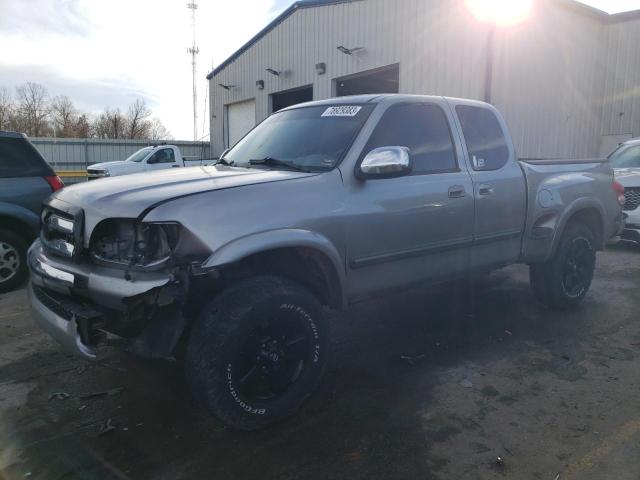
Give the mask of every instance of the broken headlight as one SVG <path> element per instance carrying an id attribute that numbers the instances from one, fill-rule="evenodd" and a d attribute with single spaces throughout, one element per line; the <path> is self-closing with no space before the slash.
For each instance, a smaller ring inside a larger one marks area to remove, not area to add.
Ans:
<path id="1" fill-rule="evenodd" d="M 90 248 L 91 256 L 96 262 L 112 265 L 117 265 L 127 268 L 138 268 L 151 269 L 162 268 L 168 263 L 179 240 L 181 227 L 176 223 L 143 223 L 133 219 L 106 219 L 95 228 L 91 238 Z"/>

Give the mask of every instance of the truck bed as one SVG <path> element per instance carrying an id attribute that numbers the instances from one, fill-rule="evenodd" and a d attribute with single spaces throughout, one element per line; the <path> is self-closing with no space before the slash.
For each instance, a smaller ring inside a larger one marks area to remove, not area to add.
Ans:
<path id="1" fill-rule="evenodd" d="M 585 208 L 592 209 L 605 219 L 614 219 L 617 213 L 614 209 L 617 205 L 612 187 L 613 173 L 606 159 L 592 158 L 588 159 L 520 159 L 519 163 L 525 177 L 527 192 L 527 212 L 525 230 L 522 246 L 522 262 L 529 263 L 546 261 L 550 256 L 558 234 L 573 212 Z M 611 224 L 601 226 L 605 229 L 600 240 L 605 240 L 615 233 L 611 230 Z"/>

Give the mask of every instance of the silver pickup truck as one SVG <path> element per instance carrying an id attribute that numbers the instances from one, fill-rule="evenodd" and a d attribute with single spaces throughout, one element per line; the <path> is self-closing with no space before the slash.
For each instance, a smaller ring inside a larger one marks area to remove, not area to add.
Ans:
<path id="1" fill-rule="evenodd" d="M 102 343 L 117 341 L 134 354 L 181 360 L 194 397 L 218 418 L 239 429 L 257 429 L 294 412 L 319 382 L 329 352 L 326 307 L 339 309 L 382 293 L 445 282 L 515 263 L 529 264 L 534 295 L 551 308 L 568 308 L 580 302 L 590 287 L 598 250 L 623 228 L 622 193 L 606 161 L 518 161 L 504 121 L 495 107 L 475 101 L 429 96 L 384 95 L 347 97 L 303 104 L 277 112 L 253 129 L 213 166 L 178 169 L 75 185 L 53 194 L 44 207 L 41 237 L 29 250 L 32 278 L 28 293 L 36 322 L 67 348 L 88 359 L 95 358 Z"/>

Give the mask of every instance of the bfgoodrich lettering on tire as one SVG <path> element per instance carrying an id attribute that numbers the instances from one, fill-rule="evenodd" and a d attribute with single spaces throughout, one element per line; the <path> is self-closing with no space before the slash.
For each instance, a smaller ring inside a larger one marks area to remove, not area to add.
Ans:
<path id="1" fill-rule="evenodd" d="M 596 255 L 594 244 L 594 235 L 587 226 L 579 223 L 571 223 L 566 228 L 556 252 L 551 260 L 543 264 L 535 264 L 530 266 L 530 282 L 535 295 L 543 303 L 552 308 L 563 309 L 577 305 L 585 296 L 589 290 L 595 269 Z"/>
<path id="2" fill-rule="evenodd" d="M 186 375 L 196 400 L 216 416 L 234 428 L 249 430 L 261 428 L 294 413 L 319 383 L 328 355 L 328 329 L 321 305 L 311 293 L 301 286 L 287 279 L 274 276 L 259 276 L 239 282 L 223 292 L 203 310 L 190 335 L 186 358 Z"/>

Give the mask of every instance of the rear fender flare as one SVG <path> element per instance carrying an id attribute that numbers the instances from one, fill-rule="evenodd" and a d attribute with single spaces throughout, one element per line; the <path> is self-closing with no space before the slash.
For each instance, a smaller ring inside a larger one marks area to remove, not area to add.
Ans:
<path id="1" fill-rule="evenodd" d="M 594 197 L 589 197 L 587 198 L 579 198 L 569 204 L 558 220 L 548 258 L 550 258 L 556 251 L 562 236 L 570 219 L 578 212 L 589 209 L 597 211 L 600 217 L 601 222 L 604 228 L 604 220 L 606 217 L 606 211 L 602 202 L 598 199 Z M 595 234 L 604 239 L 604 232 L 594 232 Z M 597 245 L 596 248 L 601 249 L 604 245 Z"/>

